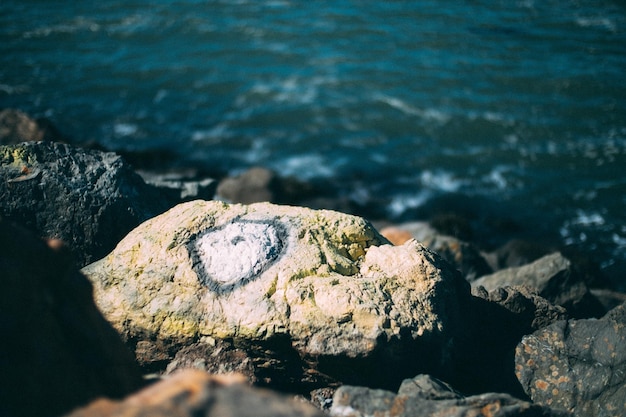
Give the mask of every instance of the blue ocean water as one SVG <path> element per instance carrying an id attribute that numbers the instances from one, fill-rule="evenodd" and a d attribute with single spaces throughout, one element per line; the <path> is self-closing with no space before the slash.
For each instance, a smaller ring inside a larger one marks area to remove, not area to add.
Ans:
<path id="1" fill-rule="evenodd" d="M 389 220 L 401 219 L 436 196 L 450 192 L 484 197 L 516 209 L 528 221 L 527 228 L 554 234 L 561 243 L 589 254 L 617 281 L 626 286 L 626 7 L 620 0 L 420 1 L 294 1 L 107 0 L 74 2 L 4 0 L 0 7 L 0 107 L 17 107 L 33 115 L 48 117 L 66 134 L 80 141 L 96 141 L 112 149 L 136 150 L 162 148 L 178 151 L 181 159 L 233 173 L 258 164 L 301 179 L 334 178 L 349 199 L 381 201 Z"/>

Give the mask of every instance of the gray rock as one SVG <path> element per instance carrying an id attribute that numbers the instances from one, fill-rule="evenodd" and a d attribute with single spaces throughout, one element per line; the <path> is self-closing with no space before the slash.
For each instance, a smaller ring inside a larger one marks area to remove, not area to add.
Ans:
<path id="1" fill-rule="evenodd" d="M 59 241 L 44 242 L 21 229 L 0 220 L 0 280 L 2 287 L 0 294 L 0 331 L 2 335 L 0 346 L 0 415 L 6 417 L 58 416 L 99 396 L 121 397 L 140 387 L 142 381 L 138 367 L 117 334 L 97 310 L 93 301 L 90 283 L 72 265 L 71 258 Z"/>
<path id="2" fill-rule="evenodd" d="M 175 374 L 121 401 L 114 401 L 107 399 L 101 399 L 71 413 L 65 417 L 142 417 L 146 416 L 157 417 L 315 417 L 326 416 L 306 402 L 264 389 L 255 389 L 246 385 L 243 379 L 234 374 L 226 375 L 212 375 L 196 370 L 187 370 Z"/>
<path id="3" fill-rule="evenodd" d="M 557 252 L 543 257 L 530 264 L 518 267 L 504 269 L 478 279 L 471 283 L 473 288 L 484 286 L 489 292 L 501 287 L 508 286 L 526 286 L 536 291 L 539 295 L 556 304 L 565 307 L 572 317 L 599 317 L 605 312 L 601 305 L 590 292 L 583 278 L 572 265 L 569 260 Z"/>
<path id="4" fill-rule="evenodd" d="M 445 383 L 427 375 L 420 375 L 412 379 L 408 379 L 402 382 L 397 394 L 390 391 L 372 389 L 363 387 L 347 386 L 340 386 L 335 393 L 330 411 L 330 415 L 334 417 L 363 417 L 367 416 L 396 417 L 432 416 L 443 417 L 487 416 L 502 417 L 533 416 L 564 416 L 568 414 L 517 399 L 507 394 L 488 393 L 474 396 L 464 397 Z"/>
<path id="5" fill-rule="evenodd" d="M 166 210 L 167 204 L 156 190 L 146 185 L 119 156 L 112 153 L 85 150 L 58 143 L 31 142 L 8 146 L 0 146 L 0 214 L 7 219 L 22 225 L 43 237 L 54 237 L 62 240 L 70 246 L 79 265 L 83 265 L 106 255 L 126 233 L 143 221 Z"/>
<path id="6" fill-rule="evenodd" d="M 336 212 L 270 204 L 232 205 L 217 201 L 195 201 L 182 204 L 144 223 L 126 236 L 109 256 L 82 269 L 95 285 L 98 304 L 107 318 L 131 344 L 141 341 L 166 354 L 178 351 L 180 347 L 207 339 L 231 340 L 255 359 L 259 379 L 271 381 L 272 386 L 300 383 L 327 386 L 331 380 L 362 381 L 376 385 L 395 385 L 409 372 L 417 370 L 439 373 L 451 371 L 455 339 L 462 327 L 461 299 L 469 298 L 469 285 L 442 259 L 415 241 L 393 247 L 364 219 Z M 306 393 L 316 387 L 307 385 Z"/>
<path id="7" fill-rule="evenodd" d="M 210 200 L 214 197 L 217 186 L 217 180 L 210 178 L 199 179 L 195 178 L 190 178 L 183 173 L 172 172 L 166 173 L 160 173 L 142 170 L 136 171 L 147 184 L 151 185 L 159 189 L 162 195 L 167 198 L 172 207 L 180 203 L 190 201 L 197 199 Z"/>
<path id="8" fill-rule="evenodd" d="M 488 292 L 482 287 L 472 289 L 474 295 L 469 312 L 465 318 L 467 333 L 464 344 L 465 348 L 459 351 L 457 372 L 450 381 L 465 392 L 475 394 L 494 391 L 505 392 L 519 398 L 527 398 L 515 375 L 514 362 L 515 348 L 524 336 L 559 320 L 568 318 L 564 307 L 556 306 L 525 287 L 504 287 Z"/>
<path id="9" fill-rule="evenodd" d="M 580 417 L 617 416 L 626 416 L 626 305 L 622 305 L 609 312 L 603 319 L 593 319 L 560 321 L 523 338 L 516 350 L 515 362 L 517 376 L 524 389 L 534 402 L 569 411 Z"/>

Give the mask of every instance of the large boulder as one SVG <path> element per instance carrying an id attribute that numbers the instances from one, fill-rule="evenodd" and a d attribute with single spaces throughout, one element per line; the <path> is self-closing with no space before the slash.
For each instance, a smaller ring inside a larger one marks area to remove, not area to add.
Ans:
<path id="1" fill-rule="evenodd" d="M 524 266 L 507 268 L 479 278 L 471 283 L 473 288 L 483 287 L 490 291 L 507 286 L 526 286 L 534 290 L 541 296 L 558 305 L 565 307 L 570 315 L 577 318 L 594 317 L 601 317 L 605 312 L 601 304 L 591 293 L 585 282 L 584 278 L 568 259 L 558 252 L 554 252 Z"/>
<path id="2" fill-rule="evenodd" d="M 575 416 L 583 417 L 613 416 L 617 417 L 626 415 L 626 305 L 622 304 L 600 319 L 568 320 L 560 321 L 523 338 L 516 350 L 515 362 L 517 376 L 524 389 L 534 402 L 573 412 Z"/>
<path id="3" fill-rule="evenodd" d="M 8 417 L 27 416 L 54 416 L 70 410 L 100 396 L 121 397 L 140 387 L 142 381 L 139 368 L 115 331 L 95 308 L 90 282 L 73 267 L 69 255 L 58 240 L 43 242 L 22 229 L 0 220 L 0 278 L 2 286 L 0 293 L 0 331 L 2 338 L 0 345 L 0 415 Z"/>
<path id="4" fill-rule="evenodd" d="M 0 146 L 0 215 L 24 226 L 40 236 L 61 239 L 73 249 L 77 263 L 81 266 L 104 256 L 111 251 L 118 241 L 141 222 L 166 210 L 167 204 L 156 190 L 146 185 L 140 177 L 116 154 L 78 148 L 58 143 L 30 142 L 9 146 Z"/>
<path id="5" fill-rule="evenodd" d="M 560 416 L 564 417 L 568 414 L 520 400 L 507 394 L 489 393 L 466 397 L 457 392 L 445 383 L 427 375 L 419 375 L 414 378 L 404 380 L 397 393 L 391 391 L 355 386 L 342 386 L 335 392 L 332 405 L 329 412 L 331 417 L 361 417 L 374 416 L 397 417 L 431 416 L 446 417 L 483 416 L 506 417 L 555 417 Z"/>
<path id="6" fill-rule="evenodd" d="M 396 386 L 406 374 L 421 370 L 442 374 L 451 367 L 455 338 L 460 326 L 462 299 L 469 297 L 469 286 L 450 265 L 415 241 L 393 247 L 364 219 L 336 212 L 259 203 L 251 205 L 231 205 L 221 202 L 194 201 L 182 204 L 144 223 L 126 236 L 109 256 L 83 269 L 95 285 L 98 303 L 105 315 L 130 344 L 162 354 L 173 355 L 181 346 L 213 339 L 231 340 L 251 356 L 263 375 L 260 379 L 275 384 L 297 382 L 359 381 L 379 386 Z"/>
<path id="7" fill-rule="evenodd" d="M 323 417 L 325 414 L 303 401 L 298 401 L 285 395 L 262 389 L 255 389 L 246 385 L 244 380 L 236 375 L 212 375 L 196 370 L 186 370 L 176 374 L 120 401 L 115 401 L 103 398 L 73 412 L 65 417 L 142 417 L 146 416 L 155 417 L 212 417 Z"/>

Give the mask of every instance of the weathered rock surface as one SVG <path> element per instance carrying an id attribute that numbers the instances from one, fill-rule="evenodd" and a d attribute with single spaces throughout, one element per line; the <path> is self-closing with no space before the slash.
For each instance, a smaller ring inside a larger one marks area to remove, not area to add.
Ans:
<path id="1" fill-rule="evenodd" d="M 275 384 L 307 381 L 359 381 L 377 386 L 396 386 L 407 373 L 422 370 L 441 374 L 450 368 L 455 335 L 459 332 L 461 299 L 469 297 L 469 285 L 447 263 L 415 241 L 396 247 L 390 245 L 363 219 L 335 212 L 267 204 L 231 205 L 220 202 L 197 201 L 182 204 L 143 224 L 128 235 L 109 256 L 83 269 L 95 285 L 98 303 L 105 315 L 130 343 L 153 343 L 154 348 L 171 356 L 182 345 L 201 341 L 205 337 L 230 340 L 256 358 L 263 378 Z M 266 375 L 274 368 L 275 375 Z"/>
<path id="2" fill-rule="evenodd" d="M 40 236 L 58 238 L 67 243 L 72 249 L 78 264 L 83 265 L 106 255 L 121 238 L 141 222 L 166 210 L 167 206 L 157 191 L 145 184 L 120 157 L 112 153 L 85 150 L 58 143 L 30 142 L 11 146 L 0 146 L 0 215 L 33 231 Z"/>
<path id="3" fill-rule="evenodd" d="M 474 295 L 469 313 L 464 317 L 468 333 L 465 342 L 465 348 L 461 350 L 458 360 L 459 365 L 453 379 L 448 380 L 464 390 L 464 392 L 474 394 L 486 392 L 505 392 L 520 398 L 527 398 L 515 375 L 514 358 L 516 347 L 524 335 L 530 334 L 559 320 L 567 318 L 564 307 L 556 306 L 525 287 L 512 287 L 498 288 L 490 292 L 481 287 L 472 289 Z"/>
<path id="4" fill-rule="evenodd" d="M 573 412 L 575 416 L 626 416 L 626 305 L 622 305 L 609 312 L 603 319 L 594 319 L 559 321 L 522 339 L 516 350 L 515 362 L 517 376 L 525 390 L 535 403 L 543 404 Z"/>
<path id="5" fill-rule="evenodd" d="M 0 111 L 0 144 L 4 145 L 13 144 L 30 141 L 49 141 L 56 140 L 58 141 L 63 139 L 57 129 L 47 119 L 34 119 L 27 114 L 17 109 L 4 109 Z"/>
<path id="6" fill-rule="evenodd" d="M 604 314 L 604 310 L 601 305 L 590 292 L 582 277 L 569 260 L 557 252 L 543 257 L 527 265 L 504 269 L 478 279 L 471 283 L 473 287 L 483 286 L 489 291 L 506 286 L 527 286 L 537 291 L 539 295 L 558 305 L 564 306 L 572 317 L 598 317 Z"/>
<path id="7" fill-rule="evenodd" d="M 469 397 L 464 397 L 446 384 L 427 375 L 420 375 L 414 378 L 403 381 L 397 394 L 390 391 L 369 389 L 365 387 L 343 386 L 337 389 L 333 398 L 333 403 L 330 409 L 330 415 L 334 417 L 364 417 L 368 416 L 401 417 L 427 416 L 448 417 L 483 416 L 505 417 L 530 416 L 534 417 L 543 416 L 564 416 L 568 414 L 517 399 L 507 394 L 488 393 Z"/>
<path id="8" fill-rule="evenodd" d="M 492 273 L 493 271 L 478 249 L 470 243 L 462 241 L 455 237 L 442 234 L 430 226 L 425 222 L 411 222 L 392 227 L 388 227 L 381 229 L 381 233 L 395 244 L 401 244 L 410 238 L 414 238 L 427 247 L 437 253 L 453 265 L 459 270 L 466 280 L 472 281 L 481 276 Z"/>
<path id="9" fill-rule="evenodd" d="M 0 220 L 0 279 L 2 286 L 0 293 L 0 331 L 2 338 L 0 345 L 0 415 L 8 417 L 27 416 L 53 416 L 66 412 L 99 396 L 122 397 L 140 386 L 141 378 L 138 367 L 115 331 L 96 309 L 93 301 L 90 282 L 73 267 L 69 255 L 59 241 L 44 242 L 21 229 Z"/>
<path id="10" fill-rule="evenodd" d="M 158 417 L 270 417 L 322 417 L 326 415 L 317 410 L 311 405 L 268 390 L 254 389 L 244 384 L 244 379 L 234 375 L 213 376 L 197 370 L 186 370 L 176 374 L 120 401 L 114 401 L 107 399 L 100 399 L 67 415 L 67 417 L 141 417 L 145 416 Z"/>

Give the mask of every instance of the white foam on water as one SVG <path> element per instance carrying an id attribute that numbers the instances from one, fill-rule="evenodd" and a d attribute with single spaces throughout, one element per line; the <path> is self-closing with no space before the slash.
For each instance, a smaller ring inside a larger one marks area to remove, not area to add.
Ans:
<path id="1" fill-rule="evenodd" d="M 407 211 L 413 209 L 417 208 L 423 205 L 431 198 L 432 192 L 428 190 L 423 190 L 414 194 L 401 194 L 393 196 L 387 207 L 387 211 L 391 218 L 399 217 Z"/>
<path id="2" fill-rule="evenodd" d="M 129 123 L 125 123 L 119 122 L 121 123 L 115 123 L 113 127 L 113 132 L 116 137 L 126 137 L 133 136 L 137 134 L 139 130 L 139 126 L 137 124 Z"/>
<path id="3" fill-rule="evenodd" d="M 398 98 L 382 94 L 376 94 L 374 98 L 378 101 L 385 103 L 405 114 L 418 117 L 425 120 L 435 121 L 443 124 L 450 120 L 450 116 L 440 110 L 434 109 L 420 109 Z"/>
<path id="4" fill-rule="evenodd" d="M 423 170 L 420 175 L 419 180 L 422 186 L 433 190 L 449 192 L 456 192 L 464 185 L 468 184 L 467 180 L 460 179 L 450 172 L 442 170 Z"/>
<path id="5" fill-rule="evenodd" d="M 273 169 L 280 173 L 281 176 L 293 176 L 305 180 L 318 177 L 327 178 L 335 177 L 336 173 L 336 170 L 326 158 L 318 154 L 305 154 L 301 155 L 297 155 L 277 161 L 272 164 Z"/>

